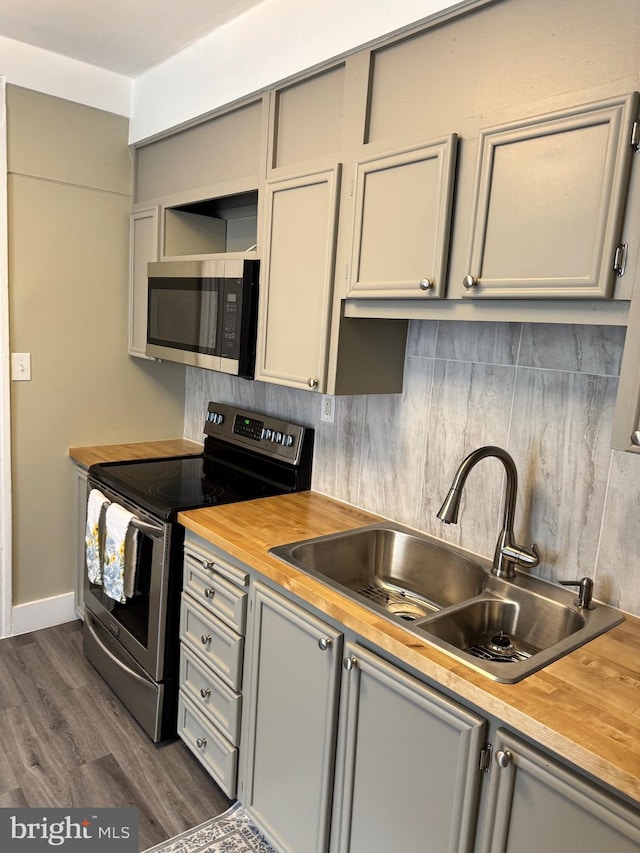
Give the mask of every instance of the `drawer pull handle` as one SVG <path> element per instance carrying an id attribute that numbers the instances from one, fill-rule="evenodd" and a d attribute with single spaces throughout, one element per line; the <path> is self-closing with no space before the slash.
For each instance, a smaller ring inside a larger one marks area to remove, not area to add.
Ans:
<path id="1" fill-rule="evenodd" d="M 211 588 L 205 588 L 204 592 L 205 598 L 210 599 L 214 597 L 215 593 L 215 589 Z"/>
<path id="2" fill-rule="evenodd" d="M 201 643 L 206 646 L 207 644 L 211 642 L 211 635 L 203 634 L 201 637 Z"/>
<path id="3" fill-rule="evenodd" d="M 200 694 L 203 699 L 205 699 L 209 697 L 211 693 L 210 689 L 208 688 L 201 688 L 200 690 Z"/>
<path id="4" fill-rule="evenodd" d="M 196 740 L 196 744 L 199 749 L 203 749 L 207 746 L 207 742 L 206 738 L 199 738 Z"/>
<path id="5" fill-rule="evenodd" d="M 206 560 L 202 560 L 202 567 L 206 570 L 213 570 L 214 566 L 214 562 L 209 560 L 204 559 Z"/>

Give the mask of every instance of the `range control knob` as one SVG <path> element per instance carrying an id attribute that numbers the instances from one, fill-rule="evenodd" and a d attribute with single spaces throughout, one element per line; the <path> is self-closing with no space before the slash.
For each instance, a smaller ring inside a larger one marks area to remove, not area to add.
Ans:
<path id="1" fill-rule="evenodd" d="M 293 436 L 289 434 L 284 434 L 282 440 L 282 444 L 287 447 L 289 447 L 293 445 Z"/>
<path id="2" fill-rule="evenodd" d="M 263 428 L 261 434 L 261 439 L 267 440 L 271 440 L 272 432 L 272 430 L 267 428 Z"/>

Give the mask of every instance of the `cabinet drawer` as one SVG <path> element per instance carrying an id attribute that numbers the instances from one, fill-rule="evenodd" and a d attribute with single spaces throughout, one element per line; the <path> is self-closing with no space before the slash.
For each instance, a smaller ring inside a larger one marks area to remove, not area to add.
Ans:
<path id="1" fill-rule="evenodd" d="M 215 728 L 193 705 L 181 690 L 179 697 L 178 710 L 178 735 L 195 755 L 229 798 L 234 798 L 236 793 L 238 750 L 219 734 Z"/>
<path id="2" fill-rule="evenodd" d="M 204 568 L 203 564 L 207 561 L 197 561 L 191 556 L 187 554 L 184 561 L 184 588 L 189 591 L 196 601 L 240 634 L 244 634 L 246 621 L 246 605 L 247 593 L 239 589 L 224 579 L 216 569 L 215 560 L 209 563 L 210 568 Z"/>
<path id="3" fill-rule="evenodd" d="M 191 699 L 193 703 L 222 733 L 234 745 L 239 745 L 242 696 L 232 690 L 225 684 L 191 652 L 189 648 L 182 643 L 180 661 L 180 688 Z"/>
<path id="4" fill-rule="evenodd" d="M 194 601 L 188 594 L 183 593 L 182 600 L 180 630 L 181 639 L 189 645 L 215 672 L 219 676 L 235 690 L 240 690 L 244 639 Z"/>
<path id="5" fill-rule="evenodd" d="M 214 552 L 210 544 L 188 530 L 184 548 L 185 556 L 189 556 L 197 563 L 206 569 L 213 569 L 227 580 L 240 587 L 247 587 L 249 582 L 249 575 L 247 571 L 232 564 Z"/>

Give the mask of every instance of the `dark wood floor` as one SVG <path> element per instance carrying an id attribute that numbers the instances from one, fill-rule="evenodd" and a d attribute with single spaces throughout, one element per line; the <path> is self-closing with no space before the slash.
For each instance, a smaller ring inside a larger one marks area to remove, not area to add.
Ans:
<path id="1" fill-rule="evenodd" d="M 141 851 L 223 812 L 231 804 L 179 739 L 157 746 L 146 735 L 82 654 L 81 622 L 77 621 L 45 630 L 0 640 L 0 807 L 95 807 L 136 806 L 139 810 Z"/>

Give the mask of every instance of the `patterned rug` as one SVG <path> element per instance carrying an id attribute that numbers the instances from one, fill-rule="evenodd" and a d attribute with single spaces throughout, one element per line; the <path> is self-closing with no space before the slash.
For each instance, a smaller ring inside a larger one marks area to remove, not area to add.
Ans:
<path id="1" fill-rule="evenodd" d="M 151 848 L 143 853 L 277 853 L 253 824 L 240 804 L 236 803 L 224 813 Z"/>

